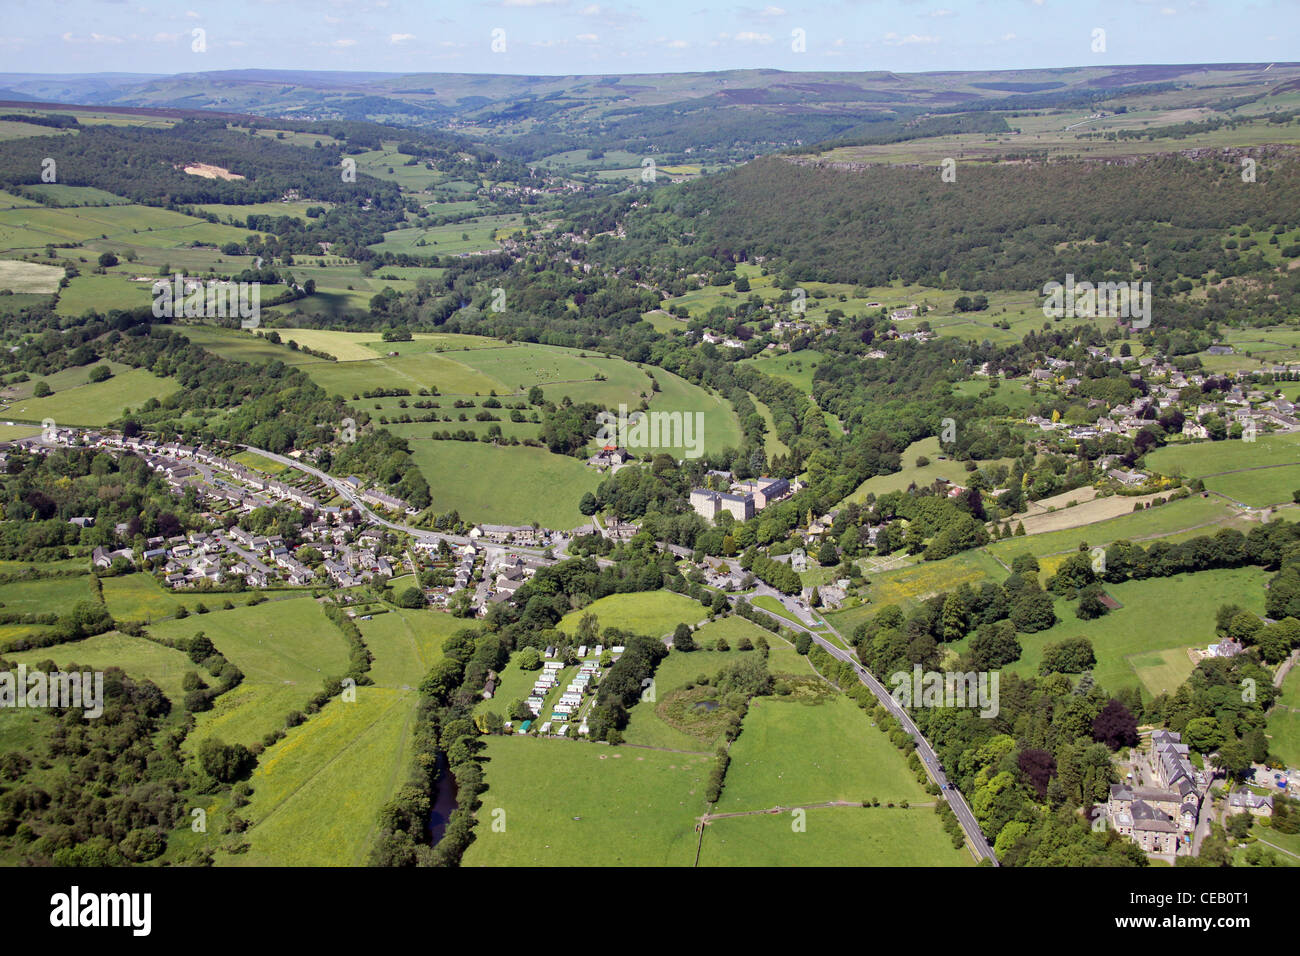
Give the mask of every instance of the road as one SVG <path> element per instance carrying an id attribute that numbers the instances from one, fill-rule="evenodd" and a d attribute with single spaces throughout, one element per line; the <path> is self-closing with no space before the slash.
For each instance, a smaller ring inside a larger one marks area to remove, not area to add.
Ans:
<path id="1" fill-rule="evenodd" d="M 861 665 L 853 654 L 832 643 L 808 626 L 762 611 L 785 626 L 792 626 L 802 630 L 834 657 L 852 665 L 858 677 L 915 740 L 918 754 L 929 774 L 941 788 L 941 793 L 952 809 L 977 857 L 998 863 L 994 853 L 963 796 L 948 780 L 932 747 L 903 708 L 896 702 L 883 685 Z M 419 540 L 434 543 L 442 539 L 454 544 L 471 543 L 467 537 L 432 532 L 390 521 L 371 510 L 349 484 L 303 462 L 244 444 L 245 449 L 274 461 L 310 474 L 334 489 L 373 523 L 408 534 Z M 801 604 L 772 589 L 764 588 L 764 593 L 770 592 L 792 613 L 804 622 L 812 616 Z M 504 549 L 517 553 L 542 554 L 542 549 L 512 547 Z M 564 540 L 554 548 L 556 553 L 563 553 L 568 542 Z M 841 635 L 827 622 L 826 627 L 848 646 Z M 733 604 L 740 596 L 731 594 L 730 599 Z"/>
<path id="2" fill-rule="evenodd" d="M 543 556 L 545 549 L 509 545 L 491 546 L 464 536 L 432 531 L 394 522 L 376 513 L 362 500 L 359 492 L 346 482 L 301 461 L 249 445 L 241 445 L 247 450 L 276 462 L 304 472 L 320 480 L 333 489 L 372 523 L 407 534 L 419 541 L 434 545 L 445 539 L 450 545 L 472 544 L 476 547 L 482 547 L 490 554 L 495 551 Z M 554 554 L 563 554 L 568 545 L 568 539 L 561 537 L 550 547 Z"/>
<path id="3" fill-rule="evenodd" d="M 941 793 L 956 816 L 977 859 L 989 859 L 995 867 L 999 865 L 993 850 L 980 828 L 963 795 L 948 779 L 942 769 L 936 753 L 902 706 L 896 701 L 879 680 L 860 664 L 852 652 L 844 650 L 808 627 L 790 621 L 760 608 L 755 608 L 787 627 L 793 626 L 803 631 L 832 656 L 851 665 L 861 682 L 869 688 L 879 701 L 913 738 L 917 747 L 917 752 L 927 771 L 941 789 Z M 848 646 L 837 630 L 823 619 L 828 629 Z"/>

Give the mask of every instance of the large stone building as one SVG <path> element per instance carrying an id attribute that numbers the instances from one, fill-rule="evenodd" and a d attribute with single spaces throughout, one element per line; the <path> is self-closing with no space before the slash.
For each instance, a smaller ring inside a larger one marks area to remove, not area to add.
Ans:
<path id="1" fill-rule="evenodd" d="M 714 491 L 707 489 L 692 489 L 690 496 L 690 504 L 697 513 L 713 522 L 722 512 L 729 512 L 739 521 L 744 521 L 753 517 L 756 512 L 754 496 L 750 494 L 740 495 Z"/>
<path id="2" fill-rule="evenodd" d="M 1157 786 L 1139 787 L 1121 784 L 1111 786 L 1107 806 L 1107 814 L 1111 825 L 1121 834 L 1130 838 L 1148 853 L 1172 854 L 1189 851 L 1191 834 L 1195 829 L 1207 787 L 1204 775 L 1192 765 L 1188 758 L 1189 750 L 1177 732 L 1158 730 L 1151 734 L 1150 772 Z"/>

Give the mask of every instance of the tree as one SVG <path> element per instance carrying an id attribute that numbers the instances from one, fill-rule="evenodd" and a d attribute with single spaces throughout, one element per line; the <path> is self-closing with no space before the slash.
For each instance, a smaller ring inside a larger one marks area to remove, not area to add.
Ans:
<path id="1" fill-rule="evenodd" d="M 817 555 L 817 559 L 820 564 L 825 567 L 832 567 L 839 563 L 839 554 L 833 542 L 828 540 L 823 542 L 818 551 Z"/>
<path id="2" fill-rule="evenodd" d="M 532 647 L 525 647 L 520 653 L 517 659 L 518 667 L 524 671 L 535 671 L 540 669 L 543 665 L 541 657 L 536 648 Z"/>
<path id="3" fill-rule="evenodd" d="M 203 631 L 198 631 L 190 640 L 188 648 L 188 655 L 193 663 L 201 663 L 216 652 L 216 648 L 206 636 Z"/>
<path id="4" fill-rule="evenodd" d="M 1112 751 L 1117 750 L 1122 746 L 1136 746 L 1138 742 L 1137 720 L 1124 704 L 1112 698 L 1093 721 L 1092 728 L 1093 739 L 1107 745 Z"/>
<path id="5" fill-rule="evenodd" d="M 1189 721 L 1184 730 L 1183 736 L 1191 749 L 1204 753 L 1213 752 L 1223 744 L 1226 738 L 1225 733 L 1217 720 L 1212 717 L 1198 717 Z"/>
<path id="6" fill-rule="evenodd" d="M 105 381 L 112 377 L 112 372 L 109 366 L 100 364 L 94 367 L 90 372 L 88 376 L 88 381 L 92 383 L 97 383 Z"/>
<path id="7" fill-rule="evenodd" d="M 1104 591 L 1101 585 L 1094 583 L 1086 586 L 1079 592 L 1079 600 L 1075 610 L 1076 616 L 1083 620 L 1091 620 L 1099 617 L 1107 613 L 1109 609 L 1101 600 Z"/>
<path id="8" fill-rule="evenodd" d="M 971 668 L 977 671 L 993 671 L 1020 658 L 1022 651 L 1014 625 L 1009 621 L 1003 620 L 992 624 L 983 625 L 971 639 L 968 655 Z"/>
<path id="9" fill-rule="evenodd" d="M 33 396 L 37 398 L 42 398 L 50 396 L 53 392 L 49 385 L 43 380 L 38 380 L 33 389 Z"/>
<path id="10" fill-rule="evenodd" d="M 685 652 L 695 651 L 696 647 L 690 626 L 684 622 L 678 624 L 674 630 L 673 643 L 673 649 Z"/>
<path id="11" fill-rule="evenodd" d="M 395 602 L 399 607 L 411 609 L 421 608 L 426 606 L 427 602 L 423 592 L 417 587 L 412 586 L 404 589 L 396 595 Z"/>
<path id="12" fill-rule="evenodd" d="M 1025 774 L 1041 801 L 1046 798 L 1048 785 L 1056 773 L 1056 762 L 1050 752 L 1041 749 L 1027 748 L 1020 753 L 1017 759 L 1018 768 Z"/>
<path id="13" fill-rule="evenodd" d="M 218 737 L 208 737 L 199 745 L 199 757 L 202 768 L 210 776 L 222 783 L 231 783 L 243 777 L 252 767 L 255 761 L 250 751 L 242 744 L 225 745 Z"/>
<path id="14" fill-rule="evenodd" d="M 1041 676 L 1056 673 L 1081 673 L 1095 665 L 1096 659 L 1091 642 L 1085 637 L 1075 637 L 1056 643 L 1048 644 L 1044 647 L 1039 669 Z"/>

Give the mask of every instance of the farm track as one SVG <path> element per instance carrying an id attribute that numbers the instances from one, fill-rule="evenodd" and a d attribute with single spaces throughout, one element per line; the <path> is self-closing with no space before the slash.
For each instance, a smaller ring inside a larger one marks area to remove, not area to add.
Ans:
<path id="1" fill-rule="evenodd" d="M 798 809 L 814 809 L 848 807 L 862 808 L 861 802 L 847 801 L 828 801 L 824 802 L 783 806 L 779 805 L 769 808 L 746 811 L 736 811 L 712 814 L 707 813 L 698 818 L 699 822 L 706 825 L 714 820 L 759 815 L 777 814 Z M 910 803 L 907 809 L 916 808 L 933 808 L 935 804 L 934 800 L 925 802 Z"/>

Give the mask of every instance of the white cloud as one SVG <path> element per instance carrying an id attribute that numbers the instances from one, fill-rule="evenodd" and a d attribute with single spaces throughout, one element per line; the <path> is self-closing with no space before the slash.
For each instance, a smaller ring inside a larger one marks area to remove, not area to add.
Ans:
<path id="1" fill-rule="evenodd" d="M 892 46 L 897 46 L 921 44 L 931 44 L 938 43 L 940 38 L 936 36 L 928 35 L 909 34 L 905 36 L 901 36 L 895 33 L 891 32 L 884 36 L 884 44 Z"/>
<path id="2" fill-rule="evenodd" d="M 955 15 L 954 11 L 945 8 L 941 8 L 930 12 L 929 16 L 933 18 L 943 18 L 950 17 Z"/>
<path id="3" fill-rule="evenodd" d="M 124 42 L 121 37 L 110 35 L 105 35 L 93 32 L 85 37 L 76 37 L 70 32 L 65 32 L 60 39 L 67 43 L 117 44 Z"/>
<path id="4" fill-rule="evenodd" d="M 395 33 L 390 35 L 390 44 L 396 45 L 415 39 L 415 35 L 408 33 Z"/>
<path id="5" fill-rule="evenodd" d="M 591 33 L 584 33 L 576 36 L 576 39 L 582 42 L 592 43 L 600 41 L 598 35 Z"/>
<path id="6" fill-rule="evenodd" d="M 734 38 L 737 42 L 744 43 L 757 43 L 764 44 L 772 42 L 772 37 L 768 34 L 757 33 L 752 31 L 745 31 L 736 34 Z"/>

